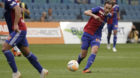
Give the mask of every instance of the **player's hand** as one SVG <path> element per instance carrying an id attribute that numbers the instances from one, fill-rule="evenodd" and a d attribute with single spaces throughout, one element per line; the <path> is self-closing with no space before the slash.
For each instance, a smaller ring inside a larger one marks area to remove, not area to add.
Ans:
<path id="1" fill-rule="evenodd" d="M 14 28 L 15 33 L 16 32 L 20 32 L 18 25 L 15 25 Z"/>
<path id="2" fill-rule="evenodd" d="M 94 18 L 99 21 L 102 22 L 104 22 L 100 17 L 95 15 Z"/>
<path id="3" fill-rule="evenodd" d="M 120 16 L 116 18 L 118 19 L 119 20 L 120 20 Z"/>
<path id="4" fill-rule="evenodd" d="M 23 12 L 26 12 L 26 9 L 24 8 L 22 8 Z"/>

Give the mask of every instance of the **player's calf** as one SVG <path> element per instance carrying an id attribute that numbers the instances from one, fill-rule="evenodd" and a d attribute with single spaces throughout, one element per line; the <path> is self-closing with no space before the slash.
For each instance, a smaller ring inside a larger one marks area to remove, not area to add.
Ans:
<path id="1" fill-rule="evenodd" d="M 87 64 L 84 69 L 83 72 L 86 73 L 91 73 L 91 71 L 89 71 L 89 69 L 93 63 L 96 57 L 96 55 L 98 51 L 98 46 L 92 46 L 91 53 L 88 59 Z"/>
<path id="2" fill-rule="evenodd" d="M 87 56 L 87 52 L 89 51 L 85 50 L 82 50 L 78 57 L 77 63 L 78 61 L 79 65 L 83 59 Z"/>

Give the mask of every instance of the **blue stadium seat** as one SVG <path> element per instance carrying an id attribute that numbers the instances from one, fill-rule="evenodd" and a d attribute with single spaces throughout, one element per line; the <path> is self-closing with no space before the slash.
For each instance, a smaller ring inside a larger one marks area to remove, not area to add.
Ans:
<path id="1" fill-rule="evenodd" d="M 74 0 L 64 0 L 62 1 L 66 4 L 74 4 Z"/>
<path id="2" fill-rule="evenodd" d="M 61 3 L 61 0 L 49 0 L 49 3 Z"/>
<path id="3" fill-rule="evenodd" d="M 83 20 L 85 21 L 89 20 L 90 16 L 82 15 Z"/>

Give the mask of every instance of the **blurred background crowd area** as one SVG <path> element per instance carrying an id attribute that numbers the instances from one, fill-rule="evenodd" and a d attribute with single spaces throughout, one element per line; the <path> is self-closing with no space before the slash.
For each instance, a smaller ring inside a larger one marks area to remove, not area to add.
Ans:
<path id="1" fill-rule="evenodd" d="M 95 7 L 98 6 L 103 6 L 105 0 L 21 0 L 22 3 L 24 3 L 23 8 L 25 8 L 29 10 L 29 13 L 25 13 L 25 17 L 27 21 L 86 21 L 90 18 L 89 17 L 84 15 L 84 11 Z M 140 0 L 117 0 L 117 2 L 120 7 L 120 11 L 121 21 L 134 21 L 132 22 L 140 21 L 140 14 L 139 16 L 140 10 Z M 4 9 L 2 8 L 0 8 L 0 19 L 3 20 L 4 20 L 3 13 L 4 13 Z M 0 1 L 5 1 L 3 0 L 2 0 Z"/>

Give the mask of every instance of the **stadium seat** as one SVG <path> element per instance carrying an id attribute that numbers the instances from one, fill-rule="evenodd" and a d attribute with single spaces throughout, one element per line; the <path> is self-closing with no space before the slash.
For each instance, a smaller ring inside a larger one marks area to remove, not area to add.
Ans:
<path id="1" fill-rule="evenodd" d="M 83 20 L 86 21 L 90 18 L 90 16 L 82 15 Z"/>
<path id="2" fill-rule="evenodd" d="M 63 3 L 68 4 L 74 4 L 74 0 L 63 0 Z"/>
<path id="3" fill-rule="evenodd" d="M 49 0 L 49 3 L 61 3 L 61 0 Z"/>

